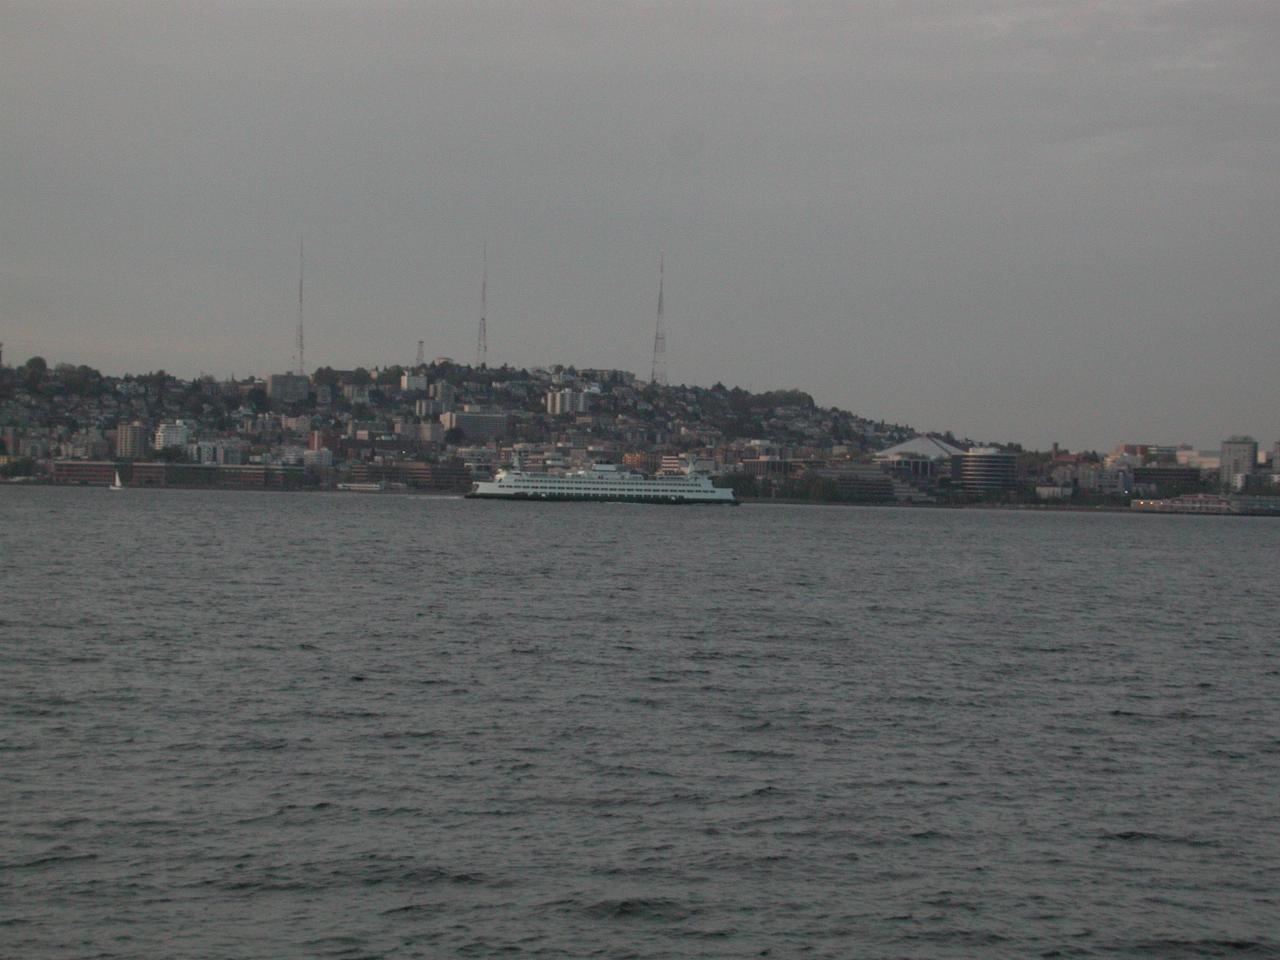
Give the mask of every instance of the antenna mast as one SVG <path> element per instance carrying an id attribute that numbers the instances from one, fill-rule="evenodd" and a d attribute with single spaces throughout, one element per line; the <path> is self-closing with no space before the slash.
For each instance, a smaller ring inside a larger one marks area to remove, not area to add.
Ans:
<path id="1" fill-rule="evenodd" d="M 477 369 L 485 369 L 487 365 L 487 340 L 486 317 L 487 271 L 487 240 L 482 247 L 483 268 L 482 273 L 481 300 L 481 317 L 479 323 L 477 346 Z"/>
<path id="2" fill-rule="evenodd" d="M 664 306 L 664 260 L 663 255 L 660 251 L 660 279 L 657 314 L 651 371 L 651 383 L 663 386 L 667 385 L 667 377 L 665 353 Z"/>
<path id="3" fill-rule="evenodd" d="M 303 302 L 303 263 L 303 239 L 300 234 L 299 243 L 299 279 L 298 302 L 298 318 L 296 339 L 297 353 L 298 375 L 306 376 L 304 349 Z"/>

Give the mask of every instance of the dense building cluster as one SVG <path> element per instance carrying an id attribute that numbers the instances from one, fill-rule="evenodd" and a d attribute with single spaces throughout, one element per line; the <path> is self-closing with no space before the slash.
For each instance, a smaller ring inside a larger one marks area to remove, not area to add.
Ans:
<path id="1" fill-rule="evenodd" d="M 67 483 L 181 486 L 461 490 L 518 457 L 525 469 L 562 471 L 601 461 L 622 463 L 646 473 L 694 469 L 710 473 L 741 495 L 855 502 L 1125 501 L 1134 496 L 1217 492 L 1273 492 L 1280 456 L 1260 457 L 1256 441 L 1233 437 L 1213 456 L 1182 447 L 1123 445 L 1110 454 L 1024 451 L 1016 445 L 981 445 L 949 435 L 918 435 L 911 429 L 820 406 L 799 389 L 754 393 L 735 387 L 665 386 L 620 370 L 477 368 L 442 359 L 414 366 L 344 370 L 322 367 L 309 376 L 287 373 L 245 379 L 179 378 L 161 372 L 112 378 L 86 366 L 49 365 L 38 356 L 17 367 L 0 367 L 0 468 L 7 476 Z"/>

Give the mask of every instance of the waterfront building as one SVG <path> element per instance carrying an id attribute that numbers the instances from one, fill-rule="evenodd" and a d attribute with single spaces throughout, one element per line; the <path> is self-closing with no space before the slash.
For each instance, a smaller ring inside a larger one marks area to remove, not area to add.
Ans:
<path id="1" fill-rule="evenodd" d="M 217 463 L 230 466 L 242 465 L 244 461 L 245 449 L 243 442 L 235 437 L 216 441 L 215 446 Z"/>
<path id="2" fill-rule="evenodd" d="M 960 456 L 960 476 L 961 486 L 965 493 L 981 496 L 1012 489 L 1016 486 L 1017 474 L 1017 456 L 995 447 L 981 447 L 969 450 Z"/>
<path id="3" fill-rule="evenodd" d="M 1075 491 L 1074 487 L 1069 484 L 1049 483 L 1037 483 L 1035 487 L 1035 493 L 1038 500 L 1043 501 L 1063 501 L 1071 499 Z"/>
<path id="4" fill-rule="evenodd" d="M 875 454 L 877 460 L 887 460 L 898 456 L 933 459 L 942 459 L 948 461 L 953 457 L 962 455 L 965 451 L 956 445 L 948 442 L 939 437 L 930 435 L 917 435 L 911 439 L 885 449 Z"/>
<path id="5" fill-rule="evenodd" d="M 949 477 L 955 473 L 954 465 L 963 454 L 963 449 L 938 437 L 929 435 L 918 435 L 911 439 L 875 453 L 874 460 L 883 468 L 905 482 L 929 482 L 941 477 Z"/>
<path id="6" fill-rule="evenodd" d="M 686 473 L 688 469 L 688 463 L 682 455 L 665 455 L 660 458 L 658 473 L 660 475 L 677 475 Z"/>
<path id="7" fill-rule="evenodd" d="M 112 483 L 116 470 L 116 465 L 109 461 L 78 461 L 56 460 L 50 464 L 50 477 L 53 483 L 83 485 L 106 486 Z"/>
<path id="8" fill-rule="evenodd" d="M 128 486 L 296 489 L 300 487 L 303 475 L 301 469 L 271 465 L 232 465 L 138 462 L 123 468 L 110 461 L 74 461 L 56 460 L 49 466 L 52 482 L 59 484 L 109 485 L 118 469 Z"/>
<path id="9" fill-rule="evenodd" d="M 654 475 L 660 467 L 663 459 L 660 454 L 653 452 L 636 451 L 627 453 L 621 458 L 624 466 L 632 470 L 648 475 Z"/>
<path id="10" fill-rule="evenodd" d="M 805 465 L 802 476 L 829 482 L 843 499 L 866 502 L 892 502 L 896 499 L 895 486 L 892 478 L 879 464 L 848 461 L 832 461 L 824 463 Z"/>
<path id="11" fill-rule="evenodd" d="M 333 454 L 331 450 L 327 448 L 322 448 L 318 449 L 308 449 L 303 454 L 303 463 L 309 467 L 328 468 L 333 466 Z"/>
<path id="12" fill-rule="evenodd" d="M 379 462 L 353 462 L 350 469 L 350 481 L 357 483 L 375 483 L 402 484 L 408 488 L 421 489 L 463 491 L 471 485 L 471 475 L 461 462 L 454 460 L 444 460 L 432 463 L 391 459 L 385 459 Z"/>
<path id="13" fill-rule="evenodd" d="M 762 456 L 754 458 L 742 460 L 737 466 L 736 472 L 745 474 L 760 480 L 781 481 L 786 479 L 793 471 L 793 461 L 774 456 Z"/>
<path id="14" fill-rule="evenodd" d="M 157 428 L 154 435 L 153 446 L 154 450 L 162 450 L 169 447 L 175 447 L 186 448 L 190 437 L 190 428 L 187 422 L 182 420 L 163 422 Z"/>
<path id="15" fill-rule="evenodd" d="M 1222 442 L 1219 475 L 1221 485 L 1228 489 L 1235 489 L 1238 485 L 1237 477 L 1246 476 L 1257 469 L 1258 444 L 1254 438 L 1247 436 L 1233 436 Z"/>
<path id="16" fill-rule="evenodd" d="M 1133 492 L 1134 484 L 1134 471 L 1127 467 L 1121 466 L 1115 468 L 1099 470 L 1093 477 L 1091 489 L 1098 494 L 1112 496 L 1126 496 Z"/>
<path id="17" fill-rule="evenodd" d="M 142 455 L 145 449 L 146 437 L 146 429 L 140 422 L 136 421 L 132 423 L 122 423 L 118 425 L 116 439 L 116 455 L 123 459 L 134 459 Z"/>
<path id="18" fill-rule="evenodd" d="M 1158 491 L 1179 488 L 1195 488 L 1201 483 L 1201 471 L 1199 467 L 1157 466 L 1145 466 L 1133 468 L 1133 492 L 1141 494 L 1152 494 Z"/>
<path id="19" fill-rule="evenodd" d="M 187 444 L 188 460 L 193 463 L 227 465 L 238 465 L 242 463 L 244 445 L 238 438 L 196 441 Z"/>

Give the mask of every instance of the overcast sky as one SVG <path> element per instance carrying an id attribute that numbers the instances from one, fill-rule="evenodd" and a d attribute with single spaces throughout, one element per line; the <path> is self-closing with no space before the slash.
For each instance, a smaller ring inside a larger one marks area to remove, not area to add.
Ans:
<path id="1" fill-rule="evenodd" d="M 422 338 L 429 356 L 474 359 L 483 242 L 489 244 L 489 362 L 650 369 L 660 250 L 665 251 L 668 364 L 670 382 L 808 389 L 820 404 L 980 439 L 1105 448 L 1119 441 L 1216 444 L 1229 433 L 1251 432 L 1269 446 L 1280 432 L 1280 4 L 1253 0 L 1114 2 L 1011 0 L 815 4 L 687 3 L 0 3 L 0 335 L 9 364 L 32 355 L 119 371 L 266 375 L 294 365 L 299 234 L 306 236 L 306 366 L 410 363 Z"/>

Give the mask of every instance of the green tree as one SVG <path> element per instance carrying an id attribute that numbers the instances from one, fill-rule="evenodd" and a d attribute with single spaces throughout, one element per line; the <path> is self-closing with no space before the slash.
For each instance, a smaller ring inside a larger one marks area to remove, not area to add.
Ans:
<path id="1" fill-rule="evenodd" d="M 815 478 L 808 484 L 808 498 L 813 501 L 824 502 L 835 502 L 843 499 L 840 489 L 833 480 L 826 478 Z"/>
<path id="2" fill-rule="evenodd" d="M 755 477 L 742 473 L 734 473 L 721 478 L 717 485 L 727 485 L 737 497 L 757 497 L 761 495 L 759 485 Z"/>
<path id="3" fill-rule="evenodd" d="M 38 392 L 47 378 L 48 366 L 43 357 L 33 356 L 27 360 L 22 369 L 23 378 L 27 389 L 33 392 Z"/>
<path id="4" fill-rule="evenodd" d="M 337 387 L 339 379 L 338 373 L 331 367 L 324 366 L 317 369 L 314 373 L 312 379 L 313 384 L 318 386 L 323 385 L 333 388 Z"/>

